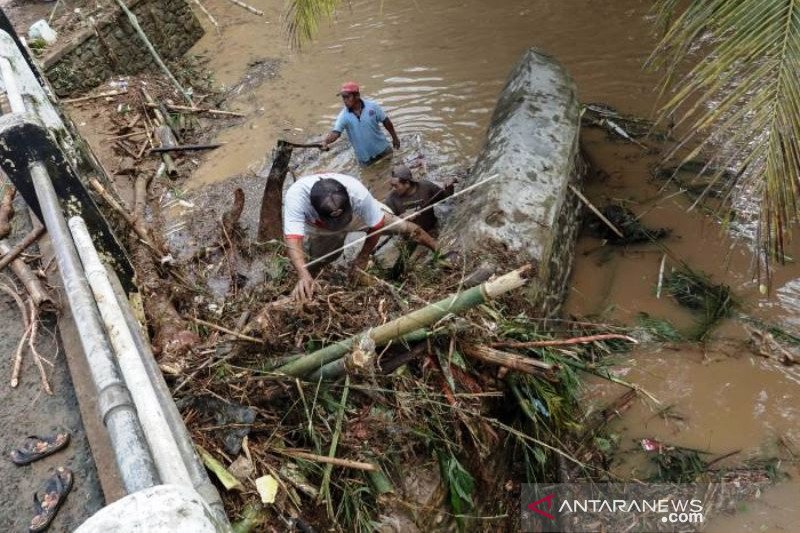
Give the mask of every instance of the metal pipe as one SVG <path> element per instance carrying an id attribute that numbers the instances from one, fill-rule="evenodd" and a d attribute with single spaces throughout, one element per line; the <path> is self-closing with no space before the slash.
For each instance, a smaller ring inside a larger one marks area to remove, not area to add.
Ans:
<path id="1" fill-rule="evenodd" d="M 227 523 L 228 519 L 219 493 L 209 477 L 195 450 L 193 442 L 160 369 L 152 352 L 151 345 L 144 335 L 139 323 L 132 313 L 125 291 L 113 269 L 106 267 L 107 272 L 117 300 L 120 304 L 127 325 L 133 336 L 134 341 L 150 378 L 163 411 L 193 483 L 194 488 L 203 498 L 219 519 Z"/>
<path id="2" fill-rule="evenodd" d="M 83 265 L 84 272 L 98 307 L 104 326 L 117 357 L 117 362 L 133 399 L 146 438 L 149 444 L 159 474 L 163 482 L 192 488 L 193 484 L 171 431 L 132 335 L 129 329 L 105 269 L 95 248 L 84 220 L 80 216 L 71 217 L 68 223 L 76 249 Z"/>
<path id="3" fill-rule="evenodd" d="M 160 480 L 140 425 L 134 405 L 114 363 L 113 354 L 106 338 L 92 293 L 83 274 L 82 266 L 72 241 L 54 189 L 43 162 L 32 162 L 29 168 L 32 180 L 56 258 L 67 299 L 76 322 L 81 344 L 97 391 L 97 402 L 101 418 L 108 431 L 124 488 L 130 493 L 159 484 Z"/>

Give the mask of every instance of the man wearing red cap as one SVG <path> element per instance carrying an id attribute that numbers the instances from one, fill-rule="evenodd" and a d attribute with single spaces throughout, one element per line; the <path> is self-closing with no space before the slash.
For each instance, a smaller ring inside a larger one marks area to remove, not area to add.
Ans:
<path id="1" fill-rule="evenodd" d="M 332 131 L 328 133 L 322 143 L 322 149 L 327 150 L 329 145 L 337 140 L 343 131 L 346 131 L 359 163 L 365 166 L 370 165 L 392 153 L 392 148 L 399 149 L 400 141 L 391 121 L 380 106 L 372 100 L 360 98 L 360 87 L 354 82 L 347 82 L 342 85 L 339 94 L 342 98 L 344 105 L 336 120 Z M 381 123 L 391 135 L 392 141 L 391 146 L 380 128 Z"/>

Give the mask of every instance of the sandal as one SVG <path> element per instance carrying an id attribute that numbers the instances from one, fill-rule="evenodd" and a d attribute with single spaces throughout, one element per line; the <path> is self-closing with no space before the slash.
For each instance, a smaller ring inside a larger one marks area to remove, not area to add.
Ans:
<path id="1" fill-rule="evenodd" d="M 21 447 L 11 452 L 11 460 L 18 465 L 26 465 L 57 452 L 67 446 L 70 440 L 70 433 L 58 433 L 54 435 L 42 437 L 36 436 L 29 436 Z"/>
<path id="2" fill-rule="evenodd" d="M 55 472 L 45 483 L 40 490 L 34 494 L 34 506 L 35 514 L 31 521 L 29 528 L 29 532 L 40 532 L 47 529 L 55 517 L 59 509 L 72 487 L 73 481 L 73 474 L 68 468 L 60 467 Z"/>

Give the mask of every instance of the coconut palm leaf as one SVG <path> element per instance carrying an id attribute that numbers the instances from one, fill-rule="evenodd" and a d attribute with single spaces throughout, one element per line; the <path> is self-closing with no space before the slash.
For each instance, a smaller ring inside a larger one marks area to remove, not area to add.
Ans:
<path id="1" fill-rule="evenodd" d="M 757 246 L 782 260 L 783 243 L 790 233 L 790 226 L 798 220 L 798 194 L 800 187 L 800 0 L 658 0 L 655 11 L 664 35 L 648 63 L 664 71 L 662 120 L 669 116 L 682 131 L 688 132 L 669 156 L 680 154 L 688 161 L 702 152 L 712 152 L 710 164 L 737 177 L 737 194 L 750 194 L 759 201 Z"/>
<path id="2" fill-rule="evenodd" d="M 287 32 L 290 40 L 294 46 L 298 47 L 312 39 L 318 30 L 321 22 L 332 17 L 342 0 L 289 0 L 288 7 L 285 17 L 285 23 Z"/>

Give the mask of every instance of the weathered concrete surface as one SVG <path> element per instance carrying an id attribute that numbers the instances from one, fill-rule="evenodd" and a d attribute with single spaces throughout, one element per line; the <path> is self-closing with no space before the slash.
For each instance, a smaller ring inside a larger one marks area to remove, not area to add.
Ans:
<path id="1" fill-rule="evenodd" d="M 567 185 L 580 183 L 582 165 L 579 154 L 579 104 L 574 83 L 561 65 L 554 59 L 534 49 L 528 49 L 512 71 L 499 99 L 487 133 L 487 142 L 464 186 L 470 185 L 497 174 L 496 179 L 462 196 L 445 225 L 443 236 L 445 242 L 458 240 L 461 248 L 468 252 L 491 254 L 493 249 L 515 252 L 524 260 L 539 261 L 541 283 L 532 287 L 529 295 L 534 306 L 544 314 L 551 315 L 558 311 L 570 272 L 575 240 L 579 226 L 580 204 Z"/>
<path id="2" fill-rule="evenodd" d="M 74 533 L 105 533 L 109 532 L 124 533 L 170 533 L 181 532 L 204 533 L 219 533 L 230 531 L 230 527 L 216 522 L 214 515 L 199 495 L 192 490 L 178 485 L 158 485 L 127 496 L 102 509 L 76 529 Z"/>

